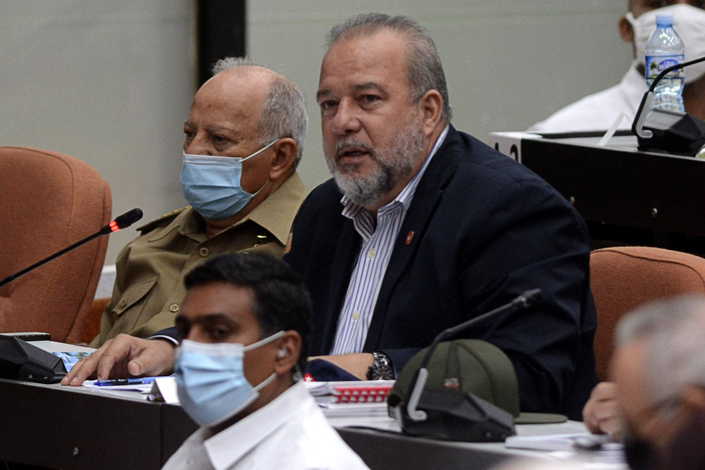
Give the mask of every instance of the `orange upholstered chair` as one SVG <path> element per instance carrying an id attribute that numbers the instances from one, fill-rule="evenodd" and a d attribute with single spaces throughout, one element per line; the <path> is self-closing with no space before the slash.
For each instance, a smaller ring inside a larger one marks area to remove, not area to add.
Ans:
<path id="1" fill-rule="evenodd" d="M 111 219 L 111 194 L 109 186 L 91 166 L 73 157 L 54 152 L 18 147 L 0 147 L 0 280 L 65 247 L 97 231 Z M 57 341 L 76 342 L 86 339 L 84 316 L 89 314 L 107 248 L 107 237 L 103 236 L 23 276 L 0 288 L 0 332 L 17 331 L 46 331 Z"/>
<path id="2" fill-rule="evenodd" d="M 616 324 L 622 315 L 646 302 L 692 292 L 705 293 L 705 259 L 690 254 L 653 247 L 612 247 L 592 251 L 590 260 L 591 284 L 597 311 L 598 324 L 595 342 L 595 348 L 598 376 L 603 380 L 607 378 L 608 364 L 614 348 L 614 333 Z"/>

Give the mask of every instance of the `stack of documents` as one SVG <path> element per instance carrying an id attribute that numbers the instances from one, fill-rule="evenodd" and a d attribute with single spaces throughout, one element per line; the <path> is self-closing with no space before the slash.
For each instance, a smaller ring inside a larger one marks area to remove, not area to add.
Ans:
<path id="1" fill-rule="evenodd" d="M 365 381 L 352 382 L 348 381 L 338 382 L 306 382 L 307 387 L 326 416 L 335 417 L 380 416 L 387 416 L 387 410 L 386 399 L 394 384 L 393 380 Z"/>

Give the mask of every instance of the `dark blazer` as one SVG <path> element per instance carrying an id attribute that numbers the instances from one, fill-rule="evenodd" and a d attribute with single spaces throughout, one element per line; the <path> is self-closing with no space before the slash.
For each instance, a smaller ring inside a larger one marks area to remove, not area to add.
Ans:
<path id="1" fill-rule="evenodd" d="M 418 350 L 428 345 L 440 331 L 506 303 L 527 289 L 542 288 L 544 301 L 531 309 L 495 318 L 468 330 L 464 337 L 484 339 L 502 349 L 514 363 L 520 385 L 521 407 L 524 411 L 564 412 L 577 419 L 595 381 L 592 344 L 596 322 L 589 282 L 589 239 L 585 224 L 570 204 L 543 180 L 518 163 L 451 127 L 445 140 L 422 177 L 399 234 L 381 288 L 363 351 L 385 351 L 399 369 Z M 350 220 L 342 216 L 341 194 L 332 179 L 316 188 L 304 202 L 294 222 L 291 250 L 284 258 L 303 276 L 315 302 L 310 354 L 328 354 L 332 347 L 339 315 L 361 240 Z"/>

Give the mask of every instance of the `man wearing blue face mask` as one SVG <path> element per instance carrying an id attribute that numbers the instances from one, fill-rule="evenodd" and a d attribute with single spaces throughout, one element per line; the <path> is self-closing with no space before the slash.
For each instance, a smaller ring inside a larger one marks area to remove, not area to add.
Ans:
<path id="1" fill-rule="evenodd" d="M 186 272 L 213 255 L 246 250 L 265 251 L 281 256 L 294 215 L 307 192 L 295 170 L 301 156 L 307 120 L 302 93 L 292 82 L 271 70 L 236 59 L 223 59 L 214 67 L 215 75 L 200 88 L 194 98 L 189 116 L 184 125 L 184 142 L 180 180 L 187 205 L 139 228 L 141 236 L 128 244 L 118 257 L 116 283 L 111 301 L 102 317 L 100 333 L 91 344 L 97 348 L 121 333 L 145 337 L 172 326 L 185 294 L 182 281 Z"/>
<path id="2" fill-rule="evenodd" d="M 619 129 L 629 129 L 643 95 L 647 90 L 644 71 L 644 52 L 651 33 L 656 29 L 656 15 L 672 15 L 674 22 L 674 27 L 685 44 L 685 61 L 705 56 L 705 0 L 629 0 L 628 5 L 628 13 L 619 20 L 619 33 L 623 40 L 633 44 L 634 60 L 628 71 L 619 84 L 608 89 L 588 96 L 558 111 L 545 120 L 533 125 L 528 131 L 543 132 L 564 132 L 606 130 L 623 114 Z M 705 64 L 699 64 L 684 69 L 685 85 L 683 95 L 687 112 L 701 119 L 705 119 Z"/>
<path id="3" fill-rule="evenodd" d="M 305 362 L 310 323 L 311 301 L 300 278 L 283 262 L 265 254 L 236 254 L 219 256 L 198 267 L 185 277 L 188 292 L 175 323 L 184 339 L 177 353 L 175 371 L 178 394 L 183 408 L 200 427 L 166 462 L 164 469 L 260 468 L 321 469 L 364 469 L 368 468 L 330 426 L 301 381 L 295 382 L 295 369 Z"/>

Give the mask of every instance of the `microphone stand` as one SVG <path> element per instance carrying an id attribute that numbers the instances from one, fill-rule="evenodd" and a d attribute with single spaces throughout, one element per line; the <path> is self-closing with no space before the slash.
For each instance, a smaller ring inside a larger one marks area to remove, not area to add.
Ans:
<path id="1" fill-rule="evenodd" d="M 417 408 L 419 402 L 428 378 L 428 371 L 427 366 L 438 344 L 444 340 L 455 336 L 466 329 L 483 321 L 488 318 L 493 317 L 502 313 L 509 312 L 519 309 L 524 309 L 529 307 L 539 300 L 541 293 L 541 289 L 533 289 L 524 292 L 509 303 L 453 327 L 447 329 L 438 334 L 427 350 L 420 365 L 411 393 L 407 401 L 407 415 L 414 421 L 422 421 L 426 420 L 427 416 L 426 412 Z"/>
<path id="2" fill-rule="evenodd" d="M 644 125 L 645 121 L 648 116 L 648 111 L 650 111 L 654 96 L 654 91 L 658 83 L 668 74 L 673 71 L 698 63 L 705 61 L 705 57 L 695 59 L 671 66 L 660 72 L 654 80 L 648 90 L 643 96 L 632 124 L 632 131 L 639 137 L 645 139 L 649 139 L 653 137 L 653 132 L 648 129 L 644 129 Z"/>
<path id="3" fill-rule="evenodd" d="M 24 269 L 1 280 L 0 281 L 0 288 L 19 277 L 48 262 L 100 236 L 105 235 L 120 230 L 129 226 L 142 217 L 142 210 L 137 208 L 129 211 L 116 218 L 107 225 L 103 227 L 97 232 L 39 261 Z"/>

